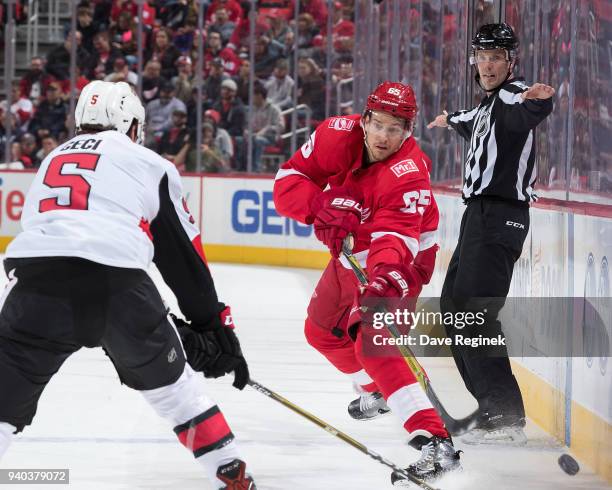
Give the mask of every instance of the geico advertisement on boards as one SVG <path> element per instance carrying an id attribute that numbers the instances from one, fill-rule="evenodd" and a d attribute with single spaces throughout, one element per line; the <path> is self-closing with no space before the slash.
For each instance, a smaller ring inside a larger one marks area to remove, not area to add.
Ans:
<path id="1" fill-rule="evenodd" d="M 273 179 L 252 179 L 205 177 L 203 181 L 203 204 L 202 217 L 203 239 L 204 243 L 312 250 L 327 250 L 315 239 L 312 227 L 279 215 L 275 208 L 273 200 Z"/>
<path id="2" fill-rule="evenodd" d="M 15 237 L 21 230 L 20 220 L 26 195 L 36 173 L 30 172 L 7 172 L 0 174 L 0 236 L 7 237 Z"/>

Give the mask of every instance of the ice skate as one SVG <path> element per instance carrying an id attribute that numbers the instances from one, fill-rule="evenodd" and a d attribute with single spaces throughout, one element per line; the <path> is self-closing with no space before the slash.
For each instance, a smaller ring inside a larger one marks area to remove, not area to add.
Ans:
<path id="1" fill-rule="evenodd" d="M 356 399 L 351 402 L 348 407 L 348 412 L 351 417 L 356 420 L 369 420 L 388 413 L 390 410 L 385 400 L 380 392 L 371 392 L 373 393 L 364 392 Z"/>
<path id="2" fill-rule="evenodd" d="M 256 490 L 256 486 L 251 476 L 246 473 L 246 464 L 240 460 L 236 459 L 226 464 L 219 467 L 217 473 L 217 478 L 227 485 L 222 490 Z"/>
<path id="3" fill-rule="evenodd" d="M 461 451 L 456 451 L 451 438 L 443 438 L 435 436 L 422 445 L 420 459 L 406 468 L 407 472 L 419 479 L 427 481 L 433 480 L 448 472 L 461 469 L 460 458 Z M 394 486 L 407 487 L 413 485 L 410 481 L 400 474 L 393 472 L 391 476 L 391 481 Z"/>
<path id="4" fill-rule="evenodd" d="M 521 446 L 526 444 L 527 438 L 524 432 L 525 421 L 524 417 L 506 416 L 501 414 L 492 416 L 487 413 L 484 413 L 477 427 L 468 432 L 461 438 L 461 442 L 469 445 L 486 444 L 496 444 L 516 446 Z"/>

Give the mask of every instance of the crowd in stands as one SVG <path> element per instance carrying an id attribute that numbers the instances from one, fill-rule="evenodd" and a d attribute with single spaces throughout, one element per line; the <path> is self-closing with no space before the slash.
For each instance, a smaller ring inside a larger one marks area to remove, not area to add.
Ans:
<path id="1" fill-rule="evenodd" d="M 66 28 L 65 39 L 42 56 L 32 57 L 28 72 L 13 84 L 10 100 L 12 135 L 9 141 L 3 135 L 2 143 L 10 145 L 12 161 L 21 161 L 26 168 L 36 168 L 47 153 L 71 136 L 72 118 L 69 108 L 72 43 L 76 43 L 76 94 L 91 80 L 124 81 L 136 88 L 141 84 L 141 97 L 146 109 L 146 146 L 168 158 L 182 171 L 198 171 L 196 164 L 200 153 L 200 171 L 212 172 L 242 171 L 246 169 L 248 141 L 247 130 L 249 119 L 252 127 L 253 171 L 271 171 L 276 170 L 262 164 L 267 150 L 288 154 L 288 142 L 280 137 L 290 129 L 291 116 L 281 112 L 294 106 L 293 93 L 297 83 L 297 103 L 309 106 L 312 127 L 325 118 L 326 96 L 330 98 L 331 113 L 336 111 L 335 88 L 325 86 L 327 56 L 331 57 L 333 83 L 352 77 L 352 56 L 355 30 L 353 0 L 336 0 L 329 14 L 326 0 L 301 0 L 296 23 L 295 0 L 259 0 L 257 4 L 254 39 L 254 67 L 250 66 L 250 1 L 213 0 L 206 9 L 204 31 L 198 31 L 198 0 L 148 0 L 144 2 L 142 19 L 138 17 L 137 0 L 82 0 L 76 5 L 77 27 L 75 33 Z M 203 50 L 201 99 L 198 95 L 196 73 L 199 43 Z M 327 15 L 333 15 L 332 53 L 327 52 Z M 142 23 L 142 73 L 138 74 L 138 22 Z M 198 105 L 202 113 L 201 144 L 197 146 L 196 128 Z M 351 104 L 343 104 L 342 113 L 352 113 Z M 249 83 L 253 78 L 253 98 L 249 102 Z M 0 102 L 0 113 L 5 114 L 7 101 Z M 299 112 L 299 122 L 305 124 L 304 110 Z M 292 78 L 297 67 L 297 81 Z"/>

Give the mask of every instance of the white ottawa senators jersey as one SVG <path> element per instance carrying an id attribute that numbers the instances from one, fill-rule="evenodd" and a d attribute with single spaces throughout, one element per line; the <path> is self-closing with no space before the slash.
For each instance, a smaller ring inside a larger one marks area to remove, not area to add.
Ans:
<path id="1" fill-rule="evenodd" d="M 162 211 L 169 214 L 168 220 L 173 223 L 174 233 L 178 233 L 194 244 L 199 255 L 201 250 L 199 231 L 183 202 L 180 176 L 172 164 L 155 153 L 131 141 L 127 136 L 115 131 L 107 131 L 99 133 L 79 135 L 58 147 L 44 159 L 27 195 L 21 220 L 23 230 L 8 247 L 6 256 L 12 258 L 43 257 L 78 257 L 102 264 L 118 267 L 148 269 L 154 256 L 154 244 L 151 227 Z M 168 206 L 163 205 L 163 195 L 167 196 Z"/>

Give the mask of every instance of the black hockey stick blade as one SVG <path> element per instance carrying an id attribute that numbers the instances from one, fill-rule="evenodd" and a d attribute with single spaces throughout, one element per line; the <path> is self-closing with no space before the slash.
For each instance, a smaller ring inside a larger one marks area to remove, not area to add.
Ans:
<path id="1" fill-rule="evenodd" d="M 479 413 L 479 410 L 477 409 L 469 415 L 460 419 L 456 419 L 449 414 L 438 398 L 430 383 L 427 381 L 426 388 L 426 394 L 438 412 L 446 427 L 452 436 L 459 436 L 467 432 L 476 426 Z"/>

